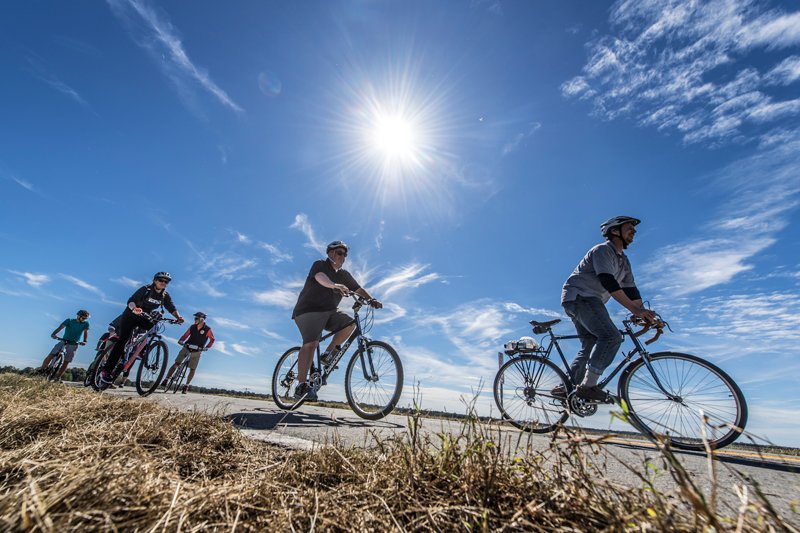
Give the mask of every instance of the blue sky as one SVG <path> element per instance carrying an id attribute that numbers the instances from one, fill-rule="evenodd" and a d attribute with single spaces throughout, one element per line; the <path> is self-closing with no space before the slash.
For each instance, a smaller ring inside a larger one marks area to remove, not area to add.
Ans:
<path id="1" fill-rule="evenodd" d="M 780 444 L 799 445 L 800 253 L 800 14 L 796 3 L 714 0 L 697 5 L 674 1 L 568 2 L 455 1 L 247 2 L 236 3 L 113 0 L 92 3 L 18 2 L 3 5 L 0 20 L 0 340 L 0 362 L 25 366 L 37 363 L 53 344 L 47 334 L 81 307 L 91 310 L 94 342 L 134 290 L 160 269 L 174 273 L 170 291 L 182 314 L 205 311 L 218 339 L 217 349 L 204 355 L 195 383 L 266 392 L 277 356 L 300 340 L 289 314 L 303 280 L 327 241 L 342 238 L 352 246 L 347 268 L 386 304 L 371 333 L 396 345 L 406 366 L 406 404 L 416 384 L 424 407 L 464 411 L 463 401 L 484 385 L 476 405 L 486 413 L 491 407 L 490 388 L 502 342 L 529 333 L 528 319 L 561 317 L 560 286 L 589 247 L 600 241 L 599 222 L 619 213 L 644 219 L 629 254 L 643 295 L 674 327 L 659 347 L 698 354 L 717 362 L 742 385 L 751 407 L 749 430 Z M 343 400 L 341 383 L 333 383 L 321 396 Z M 86 365 L 94 352 L 82 347 L 75 362 Z M 184 328 L 170 327 L 171 349 Z M 608 425 L 602 413 L 590 422 Z"/>

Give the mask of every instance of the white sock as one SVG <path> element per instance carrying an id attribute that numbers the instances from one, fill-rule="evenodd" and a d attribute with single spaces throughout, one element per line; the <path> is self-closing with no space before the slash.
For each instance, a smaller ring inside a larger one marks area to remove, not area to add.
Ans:
<path id="1" fill-rule="evenodd" d="M 587 370 L 584 378 L 580 386 L 587 387 L 592 387 L 596 386 L 598 382 L 601 375 L 597 373 Z"/>

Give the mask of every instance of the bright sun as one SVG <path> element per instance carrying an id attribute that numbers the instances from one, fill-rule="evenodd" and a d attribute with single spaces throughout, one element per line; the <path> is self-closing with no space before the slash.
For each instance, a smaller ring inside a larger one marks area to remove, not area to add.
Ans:
<path id="1" fill-rule="evenodd" d="M 410 122 L 399 116 L 381 116 L 376 119 L 371 135 L 373 145 L 387 157 L 392 158 L 404 158 L 413 156 L 416 146 L 416 138 L 414 130 Z"/>

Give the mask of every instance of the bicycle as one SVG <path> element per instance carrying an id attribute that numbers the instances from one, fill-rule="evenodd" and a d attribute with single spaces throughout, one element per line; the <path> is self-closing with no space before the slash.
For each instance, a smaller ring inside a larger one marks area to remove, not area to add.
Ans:
<path id="1" fill-rule="evenodd" d="M 78 345 L 80 342 L 70 341 L 60 337 L 55 337 L 55 340 L 61 341 L 64 343 L 61 348 L 58 354 L 52 358 L 47 368 L 40 371 L 40 374 L 48 381 L 53 381 L 59 378 L 59 370 L 63 364 L 66 353 L 66 349 L 67 345 Z"/>
<path id="2" fill-rule="evenodd" d="M 319 345 L 316 350 L 316 356 L 309 371 L 309 384 L 317 390 L 327 384 L 328 379 L 338 365 L 353 342 L 357 340 L 357 349 L 347 364 L 345 378 L 345 391 L 348 404 L 359 417 L 371 420 L 378 420 L 391 413 L 401 396 L 403 384 L 403 368 L 397 352 L 387 343 L 370 339 L 366 335 L 372 327 L 374 308 L 368 307 L 363 319 L 358 313 L 364 305 L 369 305 L 370 301 L 357 295 L 353 295 L 355 302 L 352 307 L 354 314 L 353 320 L 337 330 L 321 337 L 320 343 L 355 323 L 356 328 L 343 345 L 338 346 L 328 362 L 323 365 Z M 300 346 L 289 349 L 280 357 L 272 377 L 272 396 L 279 408 L 286 410 L 295 410 L 306 401 L 305 396 L 296 401 L 293 394 L 297 384 L 297 366 Z"/>
<path id="3" fill-rule="evenodd" d="M 136 377 L 136 385 L 137 393 L 141 396 L 146 396 L 152 393 L 160 384 L 166 369 L 168 358 L 168 347 L 161 337 L 164 327 L 163 323 L 176 324 L 177 320 L 164 318 L 161 312 L 157 311 L 149 314 L 145 313 L 141 315 L 150 320 L 152 325 L 149 329 L 135 328 L 125 347 L 123 355 L 112 373 L 110 382 L 104 382 L 101 378 L 103 368 L 111 350 L 110 346 L 105 349 L 100 362 L 95 368 L 92 384 L 93 389 L 100 392 L 108 388 L 122 372 L 128 372 L 136 361 L 141 358 L 141 362 Z"/>
<path id="4" fill-rule="evenodd" d="M 107 338 L 102 349 L 97 350 L 97 353 L 94 359 L 87 369 L 83 384 L 86 387 L 91 387 L 95 379 L 95 373 L 98 368 L 102 370 L 108 355 L 119 337 L 114 333 Z"/>
<path id="5" fill-rule="evenodd" d="M 740 389 L 730 376 L 713 364 L 697 356 L 674 352 L 648 353 L 646 346 L 656 341 L 669 325 L 659 317 L 653 326 L 635 317 L 623 320 L 624 330 L 620 330 L 634 345 L 612 372 L 597 384 L 604 389 L 620 371 L 615 402 L 619 402 L 632 425 L 644 435 L 654 440 L 665 438 L 674 448 L 703 451 L 707 442 L 711 448 L 721 448 L 733 442 L 744 430 L 748 414 L 746 401 Z M 580 339 L 580 335 L 554 335 L 552 328 L 560 319 L 547 322 L 530 321 L 535 335 L 547 334 L 550 338 L 549 346 L 520 346 L 512 342 L 506 345 L 506 354 L 512 358 L 501 365 L 495 378 L 493 387 L 494 399 L 504 419 L 519 429 L 536 433 L 551 432 L 566 421 L 571 413 L 583 418 L 597 413 L 598 403 L 581 399 L 575 393 L 576 384 L 571 377 L 568 363 L 559 344 L 559 340 Z M 564 371 L 550 359 L 554 346 L 563 364 Z M 655 336 L 643 343 L 639 337 L 655 326 Z M 635 333 L 634 326 L 643 328 Z"/>
<path id="6" fill-rule="evenodd" d="M 173 387 L 173 394 L 178 391 L 187 373 L 188 367 L 191 357 L 187 356 L 180 364 L 166 384 L 163 387 L 163 392 L 166 393 Z M 190 352 L 203 352 L 207 351 L 207 348 L 200 348 L 196 346 L 186 345 Z"/>

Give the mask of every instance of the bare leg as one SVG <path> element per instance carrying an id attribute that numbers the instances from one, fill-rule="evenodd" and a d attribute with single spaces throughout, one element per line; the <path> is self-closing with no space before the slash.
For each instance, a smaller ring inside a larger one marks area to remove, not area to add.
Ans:
<path id="1" fill-rule="evenodd" d="M 67 368 L 69 364 L 69 363 L 65 361 L 61 366 L 58 372 L 57 378 L 55 380 L 57 381 L 61 379 Z"/>
<path id="2" fill-rule="evenodd" d="M 303 383 L 307 381 L 308 372 L 313 360 L 314 353 L 320 341 L 312 341 L 302 345 L 298 357 L 298 382 Z"/>
<path id="3" fill-rule="evenodd" d="M 178 364 L 174 363 L 169 369 L 164 381 L 169 381 L 176 369 Z"/>
<path id="4" fill-rule="evenodd" d="M 48 355 L 47 355 L 40 369 L 40 371 L 44 372 L 48 367 L 50 363 L 55 356 L 56 355 L 50 354 Z"/>
<path id="5" fill-rule="evenodd" d="M 325 351 L 329 353 L 334 350 L 335 346 L 343 344 L 353 331 L 355 328 L 355 324 L 352 325 L 336 333 L 333 337 L 330 343 Z"/>
<path id="6" fill-rule="evenodd" d="M 195 374 L 195 369 L 191 369 L 190 367 L 189 372 L 187 377 L 186 386 L 187 386 L 190 384 Z"/>

